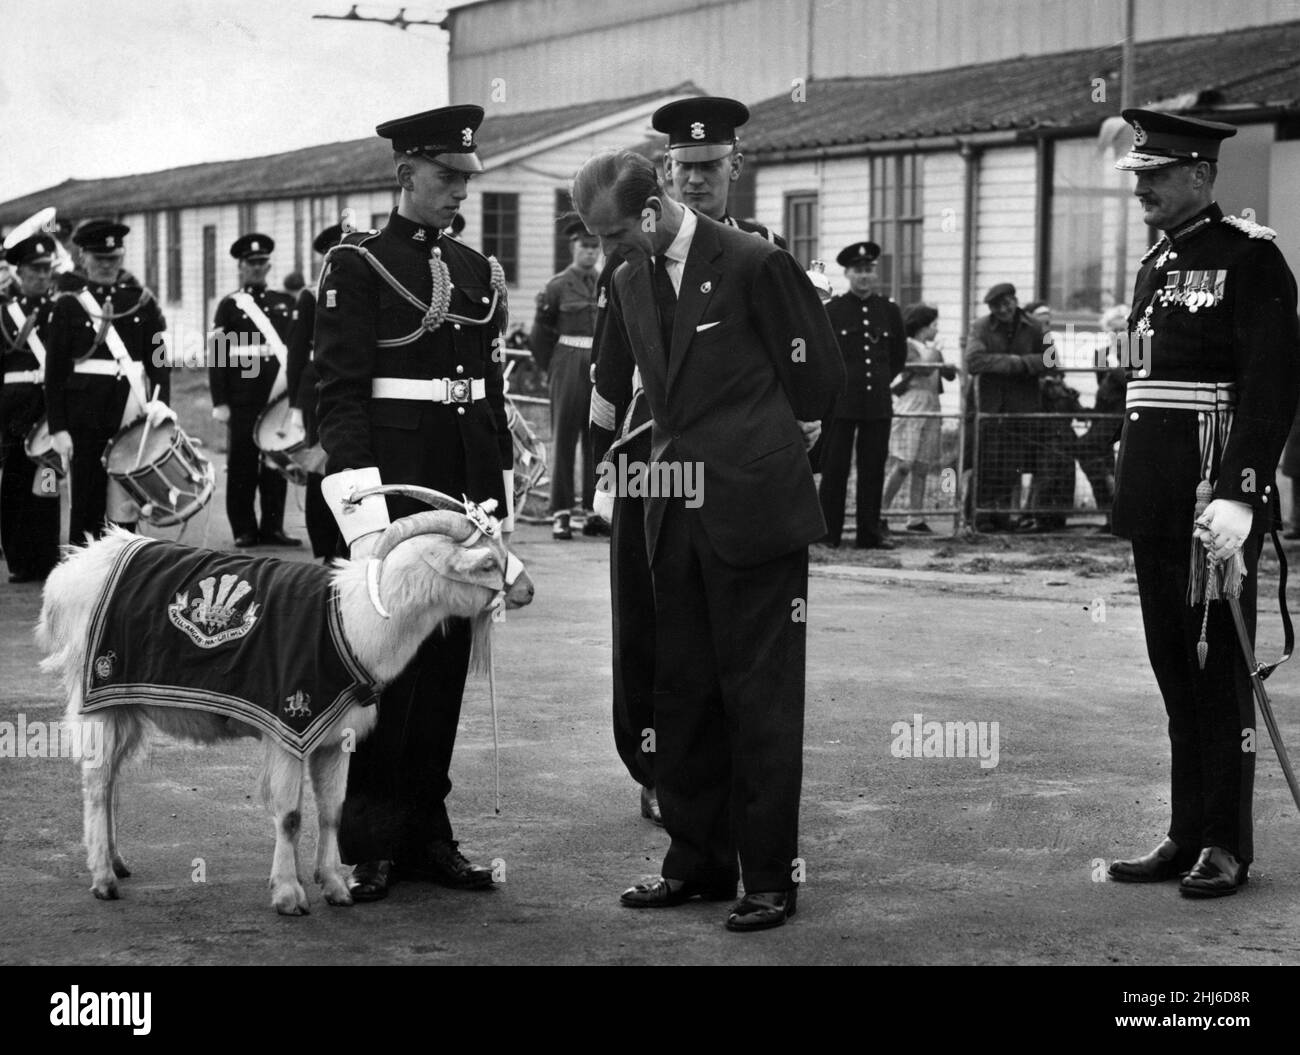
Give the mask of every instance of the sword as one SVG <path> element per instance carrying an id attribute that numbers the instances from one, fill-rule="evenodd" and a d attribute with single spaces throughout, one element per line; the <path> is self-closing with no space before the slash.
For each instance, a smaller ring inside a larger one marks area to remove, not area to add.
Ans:
<path id="1" fill-rule="evenodd" d="M 1270 700 L 1263 684 L 1264 668 L 1257 660 L 1246 626 L 1239 598 L 1231 595 L 1225 597 L 1232 615 L 1241 649 L 1246 662 L 1255 696 L 1280 764 L 1298 809 L 1300 809 L 1300 788 L 1279 730 Z"/>

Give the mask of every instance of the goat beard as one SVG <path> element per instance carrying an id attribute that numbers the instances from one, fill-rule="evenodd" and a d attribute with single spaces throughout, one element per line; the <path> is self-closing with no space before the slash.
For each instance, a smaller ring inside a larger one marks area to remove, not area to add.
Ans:
<path id="1" fill-rule="evenodd" d="M 491 657 L 490 651 L 492 627 L 492 611 L 490 607 L 472 618 L 471 629 L 471 648 L 469 670 L 470 674 L 486 676 L 489 672 Z"/>

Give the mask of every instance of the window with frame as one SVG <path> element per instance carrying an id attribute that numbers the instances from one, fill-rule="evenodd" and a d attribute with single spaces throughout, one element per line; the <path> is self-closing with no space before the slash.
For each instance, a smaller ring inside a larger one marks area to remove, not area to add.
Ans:
<path id="1" fill-rule="evenodd" d="M 240 236 L 257 231 L 257 202 L 245 202 L 238 205 L 238 230 Z"/>
<path id="2" fill-rule="evenodd" d="M 205 306 L 216 297 L 216 227 L 212 225 L 205 225 L 202 230 L 202 278 Z"/>
<path id="3" fill-rule="evenodd" d="M 183 298 L 182 243 L 181 211 L 174 209 L 166 212 L 167 299 L 168 303 L 179 303 Z"/>
<path id="4" fill-rule="evenodd" d="M 796 192 L 785 195 L 784 226 L 790 252 L 805 270 L 809 268 L 812 260 L 817 258 L 818 246 L 818 196 L 816 192 Z"/>
<path id="5" fill-rule="evenodd" d="M 901 306 L 916 303 L 922 300 L 923 172 L 923 154 L 873 156 L 870 166 L 870 209 L 869 238 L 882 248 L 877 267 L 883 294 L 893 297 Z"/>
<path id="6" fill-rule="evenodd" d="M 555 205 L 556 227 L 554 239 L 553 268 L 557 274 L 569 266 L 572 261 L 569 238 L 566 232 L 571 224 L 579 222 L 576 217 L 570 215 L 573 211 L 571 196 L 567 190 L 562 188 L 555 191 Z"/>
<path id="7" fill-rule="evenodd" d="M 519 195 L 515 193 L 483 193 L 482 198 L 482 251 L 484 255 L 496 257 L 504 272 L 507 284 L 518 284 L 519 252 Z"/>
<path id="8" fill-rule="evenodd" d="M 144 284 L 147 289 L 155 292 L 160 288 L 159 277 L 160 248 L 159 243 L 159 217 L 157 212 L 147 212 L 145 216 L 144 275 Z"/>

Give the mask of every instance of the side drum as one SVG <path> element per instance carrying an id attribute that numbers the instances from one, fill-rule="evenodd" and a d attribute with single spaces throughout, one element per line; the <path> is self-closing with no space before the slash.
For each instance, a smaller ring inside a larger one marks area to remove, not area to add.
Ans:
<path id="1" fill-rule="evenodd" d="M 108 444 L 101 462 L 107 472 L 140 507 L 141 514 L 156 526 L 170 526 L 184 522 L 201 510 L 212 497 L 215 478 L 211 463 L 199 454 L 194 442 L 172 421 L 146 430 L 146 419 L 140 419 L 118 432 Z"/>

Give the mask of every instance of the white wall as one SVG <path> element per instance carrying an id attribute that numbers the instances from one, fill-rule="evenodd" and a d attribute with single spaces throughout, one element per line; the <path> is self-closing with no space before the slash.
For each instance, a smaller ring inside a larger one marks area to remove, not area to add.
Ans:
<path id="1" fill-rule="evenodd" d="M 973 319 L 988 311 L 981 301 L 987 289 L 998 282 L 1010 282 L 1015 286 L 1022 302 L 1032 299 L 1036 285 L 1036 205 L 1037 155 L 1034 147 L 988 149 L 981 155 L 978 179 L 976 261 L 973 288 L 966 293 L 971 299 Z"/>

